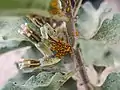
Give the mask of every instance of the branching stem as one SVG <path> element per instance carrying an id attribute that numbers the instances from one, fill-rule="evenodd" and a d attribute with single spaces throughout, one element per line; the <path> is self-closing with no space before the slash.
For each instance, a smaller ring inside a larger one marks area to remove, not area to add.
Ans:
<path id="1" fill-rule="evenodd" d="M 76 3 L 75 8 L 74 6 L 74 10 L 73 17 L 75 18 L 79 10 L 79 9 L 81 6 L 83 0 L 78 0 Z"/>
<path id="2" fill-rule="evenodd" d="M 67 32 L 69 37 L 73 37 L 68 39 L 70 40 L 68 40 L 71 46 L 73 47 L 76 40 L 76 36 L 72 33 L 75 32 L 76 32 L 75 24 L 74 20 L 74 16 L 76 16 L 81 5 L 82 1 L 83 0 L 78 0 L 78 3 L 75 9 L 74 8 L 74 12 L 71 4 L 71 0 L 68 0 L 69 4 L 70 11 L 68 13 L 69 18 L 69 22 L 67 22 Z M 82 80 L 82 81 L 84 84 L 85 90 L 90 90 L 89 85 L 88 87 L 89 80 L 88 80 L 86 72 L 83 61 L 82 60 L 80 55 L 80 51 L 78 47 L 76 50 L 72 49 L 72 53 L 71 57 L 75 65 L 75 67 L 78 71 L 79 72 L 79 76 L 81 76 Z"/>

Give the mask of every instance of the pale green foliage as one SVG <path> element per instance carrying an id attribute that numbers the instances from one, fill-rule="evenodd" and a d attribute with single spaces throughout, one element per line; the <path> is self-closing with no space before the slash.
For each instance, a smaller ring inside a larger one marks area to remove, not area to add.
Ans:
<path id="1" fill-rule="evenodd" d="M 12 15 L 13 16 L 17 15 L 22 16 L 20 15 L 24 16 L 22 15 L 32 14 L 34 13 L 35 14 L 46 17 L 52 17 L 53 15 L 53 18 L 57 19 L 66 19 L 68 18 L 63 16 L 63 18 L 62 17 L 58 15 L 54 15 L 51 13 L 49 13 L 51 9 L 52 8 L 50 3 L 51 3 L 52 0 L 26 0 L 22 1 L 18 0 L 8 0 L 10 1 L 5 0 L 1 0 L 0 3 L 0 16 L 4 16 L 4 15 L 8 16 Z M 61 9 L 60 2 L 58 2 L 58 5 L 57 5 L 59 9 Z"/>
<path id="2" fill-rule="evenodd" d="M 0 53 L 3 53 L 13 49 L 19 47 L 20 42 L 16 41 L 8 40 L 6 41 L 1 41 L 0 44 Z"/>
<path id="3" fill-rule="evenodd" d="M 40 87 L 44 86 L 42 87 L 47 86 L 50 84 L 50 80 L 54 74 L 53 74 L 49 72 L 42 72 L 40 73 L 36 76 L 32 76 L 26 81 L 24 85 L 26 86 L 33 87 L 35 87 L 42 86 Z M 31 86 L 31 85 L 32 85 L 33 86 Z"/>
<path id="4" fill-rule="evenodd" d="M 22 17 L 0 17 L 0 40 L 18 40 L 19 41 L 26 40 L 25 37 L 21 36 L 18 32 L 19 28 L 20 30 L 20 25 L 25 22 L 24 18 L 23 20 Z"/>
<path id="5" fill-rule="evenodd" d="M 115 14 L 112 20 L 108 19 L 104 21 L 101 27 L 98 32 L 93 38 L 93 39 L 98 40 L 105 41 L 107 45 L 108 44 L 115 44 L 119 43 L 120 39 L 120 14 Z"/>
<path id="6" fill-rule="evenodd" d="M 115 64 L 114 63 L 113 56 L 111 55 L 112 53 L 109 47 L 107 45 L 106 46 L 104 42 L 102 42 L 94 40 L 90 40 L 78 39 L 78 41 L 76 41 L 80 44 L 79 48 L 80 47 L 82 55 L 82 57 L 86 64 L 89 65 L 94 64 L 99 66 L 103 65 L 101 66 L 107 66 Z M 105 55 L 108 53 L 111 53 L 109 55 Z"/>
<path id="7" fill-rule="evenodd" d="M 115 14 L 112 19 L 107 19 L 104 21 L 103 22 L 100 28 L 93 38 L 91 40 L 79 39 L 78 40 L 79 45 L 80 43 L 81 54 L 83 59 L 85 63 L 85 64 L 89 65 L 94 64 L 98 66 L 113 66 L 118 67 L 120 65 L 119 61 L 120 57 L 119 52 L 120 54 L 119 50 L 120 46 L 119 47 L 120 42 L 119 44 L 120 38 L 120 30 L 119 32 L 120 24 L 120 14 L 118 13 L 119 14 Z M 106 80 L 102 87 L 103 89 L 104 90 L 119 90 L 120 88 L 118 84 L 120 80 L 119 79 L 119 73 L 112 73 L 114 74 L 110 74 Z M 119 72 L 119 68 L 116 68 L 116 70 L 114 69 L 115 72 Z"/>
<path id="8" fill-rule="evenodd" d="M 21 71 L 17 76 L 9 80 L 8 83 L 0 90 L 57 90 L 71 77 L 72 77 L 73 73 L 67 73 L 67 72 L 64 74 L 60 73 L 62 69 L 66 69 L 62 66 L 63 62 L 60 62 L 61 59 L 56 58 L 52 58 L 46 59 L 46 56 L 49 56 L 53 54 L 50 49 L 50 43 L 45 39 L 49 39 L 46 33 L 50 33 L 50 35 L 54 37 L 58 36 L 62 36 L 63 30 L 67 28 L 63 28 L 57 27 L 58 31 L 57 31 L 53 33 L 54 30 L 48 31 L 46 23 L 43 28 L 39 28 L 37 27 L 32 23 L 28 20 L 23 19 L 23 17 L 19 17 L 9 18 L 4 17 L 0 18 L 0 53 L 2 53 L 18 48 L 25 46 L 33 46 L 29 50 L 25 51 L 24 55 L 21 56 L 21 58 L 34 59 L 39 59 L 41 64 L 42 64 L 39 68 L 39 69 L 36 75 L 35 70 L 29 69 L 32 71 L 26 73 Z M 101 5 L 100 9 L 99 10 L 95 10 L 90 4 L 85 4 L 87 5 L 83 5 L 82 9 L 79 10 L 77 24 L 77 29 L 80 30 L 81 37 L 88 39 L 92 38 L 92 40 L 90 40 L 78 39 L 77 43 L 80 43 L 81 55 L 85 63 L 85 64 L 89 65 L 94 64 L 100 66 L 107 66 L 114 65 L 114 59 L 117 55 L 116 54 L 116 50 L 110 49 L 108 45 L 117 43 L 119 42 L 120 34 L 119 28 L 120 26 L 120 15 L 118 14 L 114 16 L 112 20 L 105 20 L 103 23 L 103 19 L 102 15 L 107 12 L 103 12 L 106 8 L 105 4 Z M 45 17 L 49 17 L 53 16 L 49 13 L 50 8 L 51 10 L 50 3 L 53 0 L 23 0 L 25 1 L 17 0 L 1 0 L 0 3 L 0 9 L 1 13 L 0 15 L 24 15 L 34 13 Z M 26 21 L 30 27 L 39 34 L 41 35 L 42 41 L 36 44 L 31 41 L 27 40 L 29 39 L 23 36 L 25 35 L 20 35 L 18 32 L 19 28 L 20 30 L 20 25 L 25 23 Z M 120 79 L 119 74 L 110 74 L 103 86 L 103 90 L 119 90 L 120 88 L 118 84 L 116 84 L 120 82 L 119 77 Z M 58 72 L 53 71 L 51 72 L 45 72 L 41 70 L 45 67 L 47 67 L 51 69 L 59 69 Z M 56 16 L 52 18 L 56 18 L 61 20 L 61 18 Z M 29 76 L 25 75 L 25 74 L 29 74 L 31 73 L 35 73 L 33 74 Z M 106 41 L 109 44 L 104 43 L 100 41 Z M 117 60 L 119 60 L 119 57 L 117 57 Z M 25 73 L 21 75 L 21 72 Z M 48 66 L 52 66 L 52 68 L 50 67 Z M 74 69 L 73 67 L 72 65 L 72 69 Z M 69 68 L 68 66 L 65 67 Z M 42 52 L 43 56 L 41 54 Z"/>
<path id="9" fill-rule="evenodd" d="M 13 82 L 10 81 L 7 83 L 5 87 L 0 90 L 15 90 L 13 89 L 18 90 L 58 90 L 70 77 L 74 74 L 70 73 L 63 75 L 60 73 L 59 72 L 54 74 L 55 73 L 49 72 L 42 72 L 40 73 L 36 76 L 31 76 L 23 85 L 19 85 L 16 81 L 16 83 L 12 81 Z"/>
<path id="10" fill-rule="evenodd" d="M 55 19 L 62 20 L 68 20 L 68 18 L 64 16 L 54 15 L 51 13 L 49 13 L 49 12 L 51 8 L 50 3 L 52 0 L 23 0 L 25 1 L 17 0 L 8 0 L 10 1 L 6 0 L 1 0 L 0 3 L 0 16 L 5 16 L 3 15 L 8 16 L 16 16 L 14 15 L 21 16 L 31 14 L 33 14 L 34 11 L 34 15 L 35 14 L 46 17 L 51 17 Z"/>
<path id="11" fill-rule="evenodd" d="M 31 0 L 26 0 L 22 1 L 18 0 L 8 0 L 10 1 L 5 0 L 1 0 L 0 3 L 0 7 L 1 15 L 16 15 L 14 14 L 19 15 L 24 15 L 29 13 L 33 13 L 34 12 L 38 14 L 43 15 L 49 16 L 50 15 L 48 11 L 50 8 L 50 4 L 51 0 L 33 0 L 35 1 Z"/>
<path id="12" fill-rule="evenodd" d="M 1 32 L 1 34 L 2 35 L 6 36 L 5 38 L 1 38 L 3 37 L 1 36 L 0 48 L 1 47 L 1 53 L 13 50 L 14 49 L 27 46 L 31 46 L 33 47 L 24 52 L 24 55 L 20 56 L 22 58 L 29 59 L 39 59 L 42 65 L 38 71 L 40 71 L 42 66 L 43 69 L 44 67 L 45 66 L 49 66 L 57 63 L 61 60 L 57 58 L 45 59 L 46 57 L 43 58 L 40 51 L 38 51 L 40 47 L 36 48 L 34 44 L 33 46 L 34 43 L 30 42 L 28 38 L 24 37 L 24 35 L 20 35 L 18 32 L 19 29 L 21 29 L 20 26 L 23 23 L 28 22 L 30 27 L 34 30 L 40 34 L 41 34 L 40 29 L 35 26 L 34 24 L 30 23 L 30 21 L 23 19 L 25 18 L 20 17 L 22 18 L 16 18 L 12 20 L 11 18 L 4 19 L 6 20 L 2 19 L 1 27 L 4 27 L 0 30 Z M 14 77 L 19 79 L 16 80 L 12 79 L 6 84 L 2 90 L 28 90 L 46 90 L 51 88 L 51 90 L 58 90 L 72 75 L 73 74 L 63 75 L 60 73 L 53 74 L 49 73 L 46 73 L 44 74 L 48 74 L 43 79 L 44 73 L 44 72 L 41 73 L 36 76 L 34 76 L 30 77 L 26 82 L 26 77 L 25 80 L 22 79 L 18 77 Z M 29 72 L 31 73 L 35 70 L 33 69 L 32 69 L 28 71 L 26 70 L 20 71 L 23 73 Z M 41 44 L 41 48 L 43 48 L 43 50 L 47 51 L 47 48 L 42 47 L 42 45 Z M 49 46 L 48 42 L 45 40 L 44 39 L 44 43 L 48 45 Z M 23 83 L 22 81 L 24 81 L 25 85 L 26 86 L 22 85 L 21 87 L 20 83 L 24 84 Z M 61 65 L 56 65 L 59 67 L 55 67 L 55 69 L 59 69 L 60 72 L 59 66 Z M 14 84 L 14 82 L 17 82 L 18 80 L 18 85 Z M 21 76 L 25 77 L 25 75 L 21 75 L 17 75 L 21 77 Z M 30 87 L 32 85 L 28 84 L 29 83 L 33 84 L 33 87 Z M 6 22 L 5 25 L 2 25 L 5 21 Z M 34 87 L 35 84 L 39 85 Z M 38 84 L 38 81 L 40 81 L 40 82 Z M 6 31 L 4 30 L 9 29 Z M 33 82 L 30 81 L 33 80 Z M 4 50 L 2 50 L 3 49 L 4 47 Z M 48 54 L 49 55 L 52 53 Z M 35 82 L 37 83 L 33 83 L 34 82 Z M 47 82 L 47 86 L 46 84 Z M 40 43 L 39 44 L 40 46 Z M 40 83 L 41 82 L 43 83 Z"/>
<path id="13" fill-rule="evenodd" d="M 108 11 L 111 9 L 108 4 L 104 3 L 101 4 L 98 10 L 97 10 L 93 7 L 91 3 L 88 2 L 84 4 L 79 10 L 78 14 L 77 25 L 76 25 L 78 30 L 80 33 L 81 37 L 86 38 L 84 39 L 89 39 L 93 37 L 98 31 L 101 26 L 101 25 L 105 18 L 109 18 L 105 16 L 107 16 L 107 15 L 111 13 L 111 12 Z"/>
<path id="14" fill-rule="evenodd" d="M 105 82 L 102 87 L 102 90 L 120 90 L 120 84 L 119 86 L 120 80 L 120 73 L 111 73 L 107 78 Z"/>

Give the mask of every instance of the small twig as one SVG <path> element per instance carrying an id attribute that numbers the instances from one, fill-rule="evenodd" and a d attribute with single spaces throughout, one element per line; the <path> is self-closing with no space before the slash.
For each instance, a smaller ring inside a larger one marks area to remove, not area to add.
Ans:
<path id="1" fill-rule="evenodd" d="M 78 0 L 75 6 L 73 16 L 75 18 L 78 12 L 83 0 Z"/>

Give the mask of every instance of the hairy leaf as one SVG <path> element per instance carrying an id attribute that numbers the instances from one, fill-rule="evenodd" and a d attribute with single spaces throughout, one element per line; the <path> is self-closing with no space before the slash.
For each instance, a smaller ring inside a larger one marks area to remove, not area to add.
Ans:
<path id="1" fill-rule="evenodd" d="M 0 3 L 0 10 L 1 14 L 0 14 L 1 16 L 6 15 L 7 17 L 7 15 L 11 16 L 9 15 L 15 15 L 13 16 L 17 15 L 21 16 L 19 15 L 35 14 L 47 17 L 51 17 L 54 16 L 53 18 L 61 19 L 65 19 L 67 18 L 63 16 L 61 12 L 60 14 L 60 6 L 58 0 L 53 1 L 55 0 L 26 0 L 22 1 L 18 0 L 8 0 L 10 1 L 5 0 L 1 0 Z M 57 3 L 57 6 L 52 5 L 52 3 Z"/>
<path id="2" fill-rule="evenodd" d="M 0 17 L 0 40 L 18 40 L 19 41 L 26 40 L 26 38 L 18 33 L 19 28 L 20 30 L 20 25 L 25 22 L 22 17 Z"/>
<path id="3" fill-rule="evenodd" d="M 18 83 L 16 82 L 17 83 L 11 82 L 10 81 L 0 90 L 10 90 L 15 88 L 15 90 L 20 90 L 18 89 L 23 90 L 29 90 L 27 89 L 32 90 L 57 90 L 70 78 L 73 74 L 74 73 L 70 73 L 63 75 L 60 73 L 56 73 L 54 74 L 50 72 L 42 72 L 40 73 L 36 76 L 29 77 L 31 78 L 29 79 L 28 79 L 26 83 L 23 85 L 16 84 Z"/>
<path id="4" fill-rule="evenodd" d="M 30 86 L 32 85 L 32 87 L 36 87 L 41 86 L 42 87 L 43 86 L 44 87 L 49 85 L 52 77 L 54 74 L 49 72 L 43 72 L 39 73 L 37 76 L 33 76 L 28 79 L 24 85 L 27 86 L 31 87 Z"/>
<path id="5" fill-rule="evenodd" d="M 74 72 L 67 73 L 64 75 L 62 75 L 62 74 L 58 72 L 59 73 L 56 73 L 52 79 L 52 81 L 48 87 L 48 89 L 51 88 L 53 88 L 53 90 L 59 90 L 62 85 L 71 77 L 72 77 L 73 73 Z"/>
<path id="6" fill-rule="evenodd" d="M 112 52 L 108 46 L 104 44 L 106 43 L 94 40 L 90 40 L 78 39 L 78 41 L 77 41 L 81 50 L 82 54 L 82 57 L 85 62 L 87 65 L 94 64 L 100 66 L 98 65 L 102 66 L 100 65 L 105 66 L 103 65 L 107 66 L 115 64 L 112 62 L 114 62 L 113 57 L 111 52 Z"/>
<path id="7" fill-rule="evenodd" d="M 111 73 L 107 78 L 105 82 L 102 87 L 102 90 L 120 90 L 120 84 L 119 86 L 120 80 L 120 73 Z"/>
<path id="8" fill-rule="evenodd" d="M 47 11 L 48 11 L 50 4 L 51 0 L 33 0 L 35 1 L 31 0 L 26 0 L 22 1 L 18 0 L 8 0 L 10 1 L 5 0 L 1 0 L 0 2 L 0 6 L 1 14 L 6 14 L 6 16 L 8 12 L 8 15 L 13 14 L 18 14 L 19 13 L 20 14 L 33 13 L 33 12 L 40 13 L 44 15 L 48 15 L 49 14 L 45 12 L 45 13 L 42 11 L 41 13 L 40 10 L 44 10 Z"/>
<path id="9" fill-rule="evenodd" d="M 31 58 L 38 59 L 43 56 L 42 55 L 37 49 L 37 48 L 34 47 L 33 44 L 27 41 L 22 41 L 22 42 L 14 40 L 3 40 L 1 41 L 0 42 L 0 54 L 6 53 L 6 52 L 14 50 L 20 48 L 28 46 L 31 46 L 31 49 L 28 50 L 27 53 L 26 52 L 23 56 L 22 54 L 22 58 L 28 58 L 26 59 Z"/>
<path id="10" fill-rule="evenodd" d="M 99 9 L 96 10 L 92 5 L 91 3 L 87 2 L 79 9 L 77 23 L 77 25 L 76 25 L 78 29 L 78 30 L 83 38 L 88 39 L 92 38 L 98 31 L 101 26 L 101 25 L 105 18 L 110 18 L 112 15 L 111 7 L 109 7 L 109 5 L 105 2 L 100 5 Z"/>
<path id="11" fill-rule="evenodd" d="M 108 19 L 104 21 L 101 27 L 98 32 L 93 38 L 93 39 L 98 40 L 105 41 L 107 45 L 108 44 L 114 44 L 119 43 L 120 39 L 120 29 L 119 31 L 120 27 L 120 14 L 115 14 L 112 20 Z"/>
<path id="12" fill-rule="evenodd" d="M 4 40 L 6 41 L 2 40 L 4 41 L 0 41 L 0 54 L 4 53 L 19 47 L 20 42 L 19 41 L 9 40 Z"/>
<path id="13" fill-rule="evenodd" d="M 35 90 L 33 89 L 27 88 L 23 86 L 23 88 L 21 85 L 21 87 L 17 85 L 13 84 L 15 83 L 9 82 L 8 82 L 4 88 L 3 86 L 0 90 Z"/>

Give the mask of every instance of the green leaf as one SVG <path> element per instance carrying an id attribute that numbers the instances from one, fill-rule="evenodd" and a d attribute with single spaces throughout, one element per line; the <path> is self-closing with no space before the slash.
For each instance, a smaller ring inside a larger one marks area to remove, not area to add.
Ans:
<path id="1" fill-rule="evenodd" d="M 107 66 L 115 64 L 114 63 L 114 62 L 111 49 L 106 45 L 104 44 L 106 43 L 94 40 L 90 40 L 78 39 L 77 43 L 81 46 L 78 47 L 81 49 L 83 59 L 87 65 L 96 64 L 94 65 L 101 66 Z"/>
<path id="2" fill-rule="evenodd" d="M 109 10 L 111 10 L 111 6 L 110 8 L 109 5 L 105 3 L 102 3 L 98 9 L 97 10 L 93 7 L 91 3 L 88 2 L 82 5 L 82 6 L 79 10 L 78 14 L 77 25 L 76 25 L 79 32 L 80 32 L 80 36 L 86 39 L 89 39 L 93 37 L 98 31 L 101 26 L 101 25 L 104 20 L 104 19 L 112 17 L 109 15 L 112 15 L 112 12 Z"/>
<path id="3" fill-rule="evenodd" d="M 18 33 L 19 28 L 20 30 L 20 25 L 26 22 L 25 21 L 24 19 L 23 21 L 23 17 L 0 17 L 0 41 L 3 40 L 19 40 L 17 41 L 28 40 L 26 38 Z"/>
<path id="4" fill-rule="evenodd" d="M 105 41 L 107 45 L 108 44 L 114 44 L 119 43 L 120 39 L 120 29 L 119 31 L 120 27 L 120 14 L 115 14 L 112 20 L 108 19 L 104 21 L 101 27 L 98 32 L 93 38 L 93 39 L 98 40 Z"/>
<path id="5" fill-rule="evenodd" d="M 59 90 L 64 83 L 70 78 L 73 76 L 73 72 L 65 73 L 67 74 L 63 75 L 62 74 L 58 72 L 59 73 L 55 73 L 55 74 L 51 80 L 52 80 L 52 81 L 48 87 L 46 88 L 49 90 L 50 87 L 51 89 L 52 90 Z"/>
<path id="6" fill-rule="evenodd" d="M 54 74 L 49 72 L 43 72 L 39 73 L 37 76 L 33 76 L 28 79 L 24 85 L 30 87 L 32 84 L 32 87 L 38 87 L 39 86 L 44 87 L 49 85 L 51 81 L 51 77 L 52 78 Z"/>
<path id="7" fill-rule="evenodd" d="M 0 90 L 33 90 L 33 89 L 22 87 L 19 86 L 14 84 L 15 83 L 9 82 L 8 82 L 5 87 L 1 88 Z"/>
<path id="8" fill-rule="evenodd" d="M 59 89 L 62 90 L 77 90 L 76 81 L 71 78 Z"/>
<path id="9" fill-rule="evenodd" d="M 19 46 L 20 42 L 18 41 L 10 40 L 6 40 L 4 41 L 0 41 L 0 54 L 7 52 L 14 49 L 19 48 Z"/>
<path id="10" fill-rule="evenodd" d="M 47 16 L 49 16 L 49 13 L 47 11 L 49 10 L 50 6 L 50 4 L 51 0 L 33 0 L 35 1 L 31 0 L 26 0 L 22 1 L 18 0 L 8 0 L 10 1 L 5 0 L 1 0 L 0 3 L 0 7 L 1 15 L 5 15 L 3 14 L 7 15 L 11 15 L 12 14 L 13 15 L 18 14 L 22 15 L 23 13 L 24 15 L 29 13 L 33 13 L 33 12 Z"/>
<path id="11" fill-rule="evenodd" d="M 120 80 L 120 73 L 111 73 L 107 78 L 102 87 L 102 90 L 120 90 L 120 84 L 119 86 Z"/>
<path id="12" fill-rule="evenodd" d="M 10 15 L 8 16 L 12 15 L 13 16 L 18 15 L 16 16 L 20 15 L 18 16 L 31 14 L 35 14 L 46 17 L 51 17 L 57 19 L 65 19 L 63 20 L 68 19 L 64 16 L 54 15 L 50 13 L 49 13 L 52 8 L 51 9 L 51 4 L 49 4 L 53 1 L 51 0 L 23 0 L 25 1 L 17 0 L 8 0 L 10 1 L 6 0 L 1 0 L 0 3 L 0 10 L 1 14 L 0 15 L 2 16 L 6 15 L 6 16 Z M 59 6 L 59 3 L 58 4 Z"/>
<path id="13" fill-rule="evenodd" d="M 34 48 L 36 47 L 31 43 L 27 41 L 22 41 L 22 42 L 14 40 L 2 40 L 4 41 L 0 41 L 0 54 L 6 53 L 6 52 L 14 50 L 20 48 L 28 46 L 31 46 L 31 48 L 26 51 L 28 52 L 23 55 L 22 54 L 22 58 L 28 58 L 26 59 L 31 58 L 38 59 L 43 56 L 42 55 L 37 49 L 38 48 Z"/>
<path id="14" fill-rule="evenodd" d="M 15 87 L 15 90 L 20 90 L 18 89 L 23 90 L 59 90 L 60 87 L 74 74 L 72 73 L 71 72 L 64 75 L 60 73 L 59 72 L 54 74 L 55 73 L 47 72 L 43 72 L 39 73 L 37 76 L 33 76 L 28 79 L 24 85 L 20 85 L 16 83 L 18 82 L 15 83 L 10 81 L 0 90 L 14 90 Z"/>
<path id="15" fill-rule="evenodd" d="M 42 53 L 34 46 L 30 43 L 26 42 L 27 45 L 28 43 L 30 47 L 31 45 L 31 49 L 28 49 L 26 53 L 22 56 L 22 58 L 29 59 L 38 59 L 42 57 L 43 57 Z M 21 43 L 24 44 L 25 44 L 25 42 Z"/>

